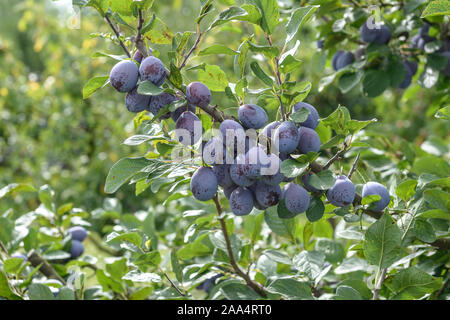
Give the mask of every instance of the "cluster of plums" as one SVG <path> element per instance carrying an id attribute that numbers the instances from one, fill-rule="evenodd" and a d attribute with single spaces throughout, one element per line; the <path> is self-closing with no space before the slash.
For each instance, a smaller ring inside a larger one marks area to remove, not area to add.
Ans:
<path id="1" fill-rule="evenodd" d="M 168 74 L 167 70 L 161 60 L 152 55 L 152 51 L 149 47 L 149 56 L 144 58 L 141 52 L 137 50 L 132 59 L 118 62 L 111 70 L 109 80 L 111 85 L 119 92 L 126 92 L 125 104 L 128 111 L 136 113 L 144 111 L 148 111 L 155 115 L 164 107 L 179 99 L 178 97 L 168 92 L 164 92 L 156 96 L 142 95 L 137 92 L 140 84 L 145 81 L 149 81 L 156 86 L 161 86 L 164 82 Z M 199 82 L 194 82 L 186 87 L 186 99 L 188 103 L 171 112 L 161 115 L 162 120 L 170 117 L 176 122 L 182 116 L 182 122 L 190 122 L 190 118 L 199 119 L 195 115 L 195 106 L 207 106 L 211 100 L 211 94 L 209 89 L 203 84 Z M 179 125 L 183 128 L 183 123 Z"/>
<path id="2" fill-rule="evenodd" d="M 82 255 L 84 252 L 84 247 L 82 243 L 86 238 L 87 237 L 87 233 L 86 229 L 80 226 L 76 226 L 68 229 L 66 233 L 70 234 L 72 238 L 71 242 L 71 246 L 69 251 L 70 255 L 70 259 L 75 259 Z"/>
<path id="3" fill-rule="evenodd" d="M 360 37 L 363 42 L 368 43 L 375 43 L 383 45 L 388 44 L 391 39 L 391 30 L 385 25 L 379 25 L 371 24 L 368 19 L 360 28 Z M 341 69 L 351 64 L 356 60 L 360 60 L 365 54 L 365 46 L 360 46 L 354 53 L 350 51 L 344 51 L 340 50 L 334 54 L 331 61 L 333 69 L 336 71 Z M 436 38 L 429 36 L 428 33 L 430 27 L 427 23 L 425 26 L 421 27 L 418 34 L 411 38 L 411 48 L 417 48 L 424 50 L 425 45 L 428 43 L 436 40 Z M 410 85 L 413 77 L 416 73 L 418 68 L 417 62 L 410 58 L 406 58 L 403 62 L 405 73 L 403 81 L 398 86 L 398 88 L 405 89 Z M 445 42 L 437 52 L 447 58 L 447 64 L 442 73 L 444 76 L 450 76 L 450 37 Z M 318 41 L 318 46 L 319 48 L 323 47 L 323 41 Z"/>

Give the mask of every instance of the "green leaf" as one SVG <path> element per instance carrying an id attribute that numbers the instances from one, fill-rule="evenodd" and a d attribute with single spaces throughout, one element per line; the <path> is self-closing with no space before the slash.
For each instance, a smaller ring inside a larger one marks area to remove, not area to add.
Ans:
<path id="1" fill-rule="evenodd" d="M 111 168 L 106 179 L 105 188 L 105 193 L 113 193 L 119 189 L 120 187 L 152 162 L 152 161 L 143 157 L 137 158 L 124 158 L 120 160 L 115 164 Z"/>
<path id="2" fill-rule="evenodd" d="M 67 287 L 62 287 L 59 291 L 59 292 L 57 296 L 57 300 L 75 300 L 75 294 L 73 290 Z"/>
<path id="3" fill-rule="evenodd" d="M 212 233 L 209 234 L 209 238 L 213 245 L 217 248 L 227 253 L 228 254 L 227 248 L 226 241 L 221 230 L 216 232 Z M 233 254 L 235 258 L 239 257 L 239 253 L 242 247 L 242 245 L 241 240 L 234 234 L 230 234 L 229 237 Z"/>
<path id="4" fill-rule="evenodd" d="M 369 205 L 380 200 L 381 198 L 381 196 L 376 194 L 372 194 L 374 195 L 370 195 L 366 196 L 362 199 L 361 204 L 365 206 L 365 205 Z"/>
<path id="5" fill-rule="evenodd" d="M 297 214 L 290 212 L 287 208 L 285 203 L 285 199 L 281 199 L 278 204 L 277 207 L 277 212 L 280 219 L 289 219 L 295 217 Z"/>
<path id="6" fill-rule="evenodd" d="M 89 0 L 86 4 L 86 6 L 89 6 L 95 8 L 99 13 L 103 18 L 106 14 L 108 10 L 109 6 L 109 1 L 111 0 Z"/>
<path id="7" fill-rule="evenodd" d="M 253 72 L 262 82 L 271 87 L 273 86 L 274 82 L 272 78 L 266 74 L 262 68 L 260 67 L 258 63 L 254 61 L 250 65 L 250 67 Z"/>
<path id="8" fill-rule="evenodd" d="M 440 157 L 430 155 L 425 157 L 416 158 L 413 165 L 412 171 L 419 175 L 426 173 L 431 174 L 444 178 L 450 176 L 450 164 L 445 160 Z"/>
<path id="9" fill-rule="evenodd" d="M 343 106 L 339 106 L 336 110 L 327 117 L 321 120 L 321 122 L 325 125 L 330 127 L 334 130 L 335 130 L 338 135 L 341 134 L 347 134 L 348 130 L 347 128 L 347 124 L 351 119 L 350 114 L 347 108 Z"/>
<path id="10" fill-rule="evenodd" d="M 157 251 L 152 251 L 140 255 L 134 262 L 135 265 L 144 270 L 148 267 L 153 267 L 158 266 L 161 262 L 161 256 L 159 252 Z"/>
<path id="11" fill-rule="evenodd" d="M 350 91 L 353 88 L 360 82 L 363 75 L 363 72 L 359 71 L 355 72 L 349 72 L 345 73 L 339 77 L 338 81 L 338 85 L 342 93 L 346 93 Z"/>
<path id="12" fill-rule="evenodd" d="M 290 120 L 291 120 L 296 123 L 301 123 L 306 121 L 310 113 L 310 110 L 306 108 L 303 108 L 298 111 L 294 112 L 290 115 Z"/>
<path id="13" fill-rule="evenodd" d="M 161 281 L 161 277 L 157 274 L 153 273 L 147 273 L 141 272 L 138 270 L 134 270 L 129 272 L 121 278 L 124 280 L 129 280 L 133 282 L 142 283 L 156 282 L 160 282 Z"/>
<path id="14" fill-rule="evenodd" d="M 447 120 L 450 120 L 450 106 L 446 106 L 438 110 L 435 115 L 436 118 Z"/>
<path id="15" fill-rule="evenodd" d="M 296 222 L 295 218 L 287 219 L 280 219 L 278 215 L 277 208 L 276 206 L 268 208 L 265 212 L 264 217 L 265 221 L 271 230 L 278 235 L 284 237 L 292 239 L 294 237 L 296 228 Z"/>
<path id="16" fill-rule="evenodd" d="M 447 210 L 447 203 L 450 198 L 450 195 L 446 192 L 439 189 L 429 189 L 425 191 L 424 192 L 424 197 L 425 201 L 435 208 L 438 209 Z"/>
<path id="17" fill-rule="evenodd" d="M 287 159 L 282 162 L 280 168 L 280 172 L 289 178 L 293 178 L 303 174 L 303 173 L 309 165 L 309 163 L 308 162 L 302 163 L 292 159 Z"/>
<path id="18" fill-rule="evenodd" d="M 408 200 L 415 194 L 415 190 L 418 182 L 417 181 L 412 179 L 407 179 L 409 180 L 404 181 L 397 186 L 396 191 L 396 195 L 401 199 L 406 202 Z"/>
<path id="19" fill-rule="evenodd" d="M 213 44 L 215 45 L 211 45 L 206 48 L 202 50 L 198 53 L 198 56 L 202 56 L 214 54 L 218 54 L 235 55 L 239 54 L 239 52 L 232 49 L 227 46 L 219 44 Z"/>
<path id="20" fill-rule="evenodd" d="M 138 247 L 142 247 L 142 237 L 138 234 L 134 232 L 128 232 L 120 234 L 116 232 L 111 232 L 106 238 L 106 242 L 119 241 L 123 241 L 132 243 Z"/>
<path id="21" fill-rule="evenodd" d="M 390 266 L 397 258 L 400 252 L 401 238 L 402 235 L 400 230 L 394 222 L 388 213 L 384 213 L 381 218 L 370 226 L 367 230 L 365 235 L 364 250 L 364 255 L 369 263 L 377 266 L 382 269 Z"/>
<path id="22" fill-rule="evenodd" d="M 139 94 L 144 95 L 156 96 L 162 94 L 164 91 L 165 90 L 153 84 L 150 80 L 147 80 L 140 83 L 137 90 Z"/>
<path id="23" fill-rule="evenodd" d="M 309 206 L 307 210 L 306 211 L 306 215 L 309 221 L 313 222 L 317 221 L 321 219 L 324 213 L 325 209 L 324 205 L 320 197 L 316 197 L 312 198 Z"/>
<path id="24" fill-rule="evenodd" d="M 175 65 L 173 61 L 171 61 L 170 64 L 170 74 L 169 81 L 177 88 L 181 88 L 181 87 L 183 83 L 183 79 L 180 70 Z"/>
<path id="25" fill-rule="evenodd" d="M 263 54 L 266 58 L 271 59 L 279 55 L 279 50 L 277 47 L 261 45 L 257 45 L 249 41 L 247 41 L 248 45 L 249 45 L 249 49 L 253 52 L 259 53 Z"/>
<path id="26" fill-rule="evenodd" d="M 286 43 L 291 41 L 295 36 L 298 31 L 308 20 L 312 15 L 319 7 L 320 6 L 308 6 L 306 7 L 301 7 L 293 11 L 287 23 L 286 28 L 287 35 L 286 39 Z"/>
<path id="27" fill-rule="evenodd" d="M 428 222 L 424 220 L 420 219 L 416 219 L 414 222 L 414 226 L 413 229 L 414 233 L 418 239 L 424 242 L 428 243 L 432 243 L 437 240 L 436 239 L 436 234 L 434 229 L 432 225 Z"/>
<path id="28" fill-rule="evenodd" d="M 341 285 L 336 289 L 335 301 L 336 300 L 364 300 L 361 296 L 358 291 L 349 286 Z"/>
<path id="29" fill-rule="evenodd" d="M 300 272 L 304 274 L 313 281 L 317 276 L 319 276 L 322 270 L 325 260 L 325 256 L 323 253 L 316 251 L 303 251 L 293 257 L 293 264 L 296 269 Z"/>
<path id="30" fill-rule="evenodd" d="M 449 15 L 450 13 L 450 1 L 446 0 L 435 0 L 430 2 L 422 13 L 421 18 L 423 18 L 433 16 Z"/>
<path id="31" fill-rule="evenodd" d="M 369 70 L 365 72 L 363 80 L 363 91 L 365 95 L 372 98 L 378 96 L 384 92 L 388 87 L 390 83 L 390 79 L 388 74 L 382 70 Z"/>
<path id="32" fill-rule="evenodd" d="M 292 278 L 279 278 L 270 283 L 270 284 L 266 289 L 271 292 L 276 294 L 280 294 L 291 300 L 312 300 L 314 299 L 311 292 L 311 289 L 307 282 L 301 282 L 296 280 Z"/>
<path id="33" fill-rule="evenodd" d="M 144 34 L 145 36 L 149 38 L 150 42 L 157 44 L 172 44 L 173 34 L 165 23 L 160 19 L 156 17 L 153 24 L 151 29 Z"/>
<path id="34" fill-rule="evenodd" d="M 261 18 L 260 25 L 264 32 L 271 36 L 275 28 L 278 23 L 279 15 L 278 5 L 276 0 L 248 0 L 248 2 L 256 6 L 259 10 L 261 14 Z"/>
<path id="35" fill-rule="evenodd" d="M 241 283 L 233 282 L 226 282 L 220 289 L 220 290 L 227 300 L 258 300 L 262 298 L 254 291 L 247 286 Z"/>
<path id="36" fill-rule="evenodd" d="M 31 285 L 28 289 L 28 297 L 32 300 L 55 300 L 54 296 L 49 287 L 43 284 L 37 283 Z"/>
<path id="37" fill-rule="evenodd" d="M 13 193 L 14 192 L 36 192 L 37 190 L 32 186 L 28 184 L 20 183 L 12 183 L 0 189 L 0 199 L 9 195 Z"/>
<path id="38" fill-rule="evenodd" d="M 442 279 L 434 277 L 414 266 L 400 271 L 394 276 L 390 286 L 397 294 L 393 299 L 403 299 L 405 300 L 418 299 L 422 297 L 426 294 L 431 293 L 439 289 L 442 285 Z"/>
<path id="39" fill-rule="evenodd" d="M 342 261 L 345 256 L 345 253 L 343 248 L 341 244 L 331 239 L 323 238 L 318 238 L 315 244 L 315 250 L 323 253 L 325 256 L 326 261 L 330 262 L 331 263 L 337 263 Z"/>
<path id="40" fill-rule="evenodd" d="M 228 81 L 227 77 L 225 73 L 219 66 L 213 65 L 206 65 L 204 70 L 198 70 L 198 76 L 199 80 L 203 83 L 212 91 L 223 92 L 228 85 Z"/>
<path id="41" fill-rule="evenodd" d="M 83 88 L 82 92 L 83 94 L 83 99 L 86 99 L 99 89 L 103 87 L 107 84 L 109 83 L 109 76 L 99 76 L 91 78 L 88 82 L 87 82 Z"/>
<path id="42" fill-rule="evenodd" d="M 110 2 L 111 10 L 120 14 L 121 15 L 127 16 L 131 16 L 133 12 L 133 0 L 110 0 Z"/>
<path id="43" fill-rule="evenodd" d="M 319 190 L 326 190 L 332 188 L 336 180 L 333 175 L 333 173 L 329 170 L 325 170 L 316 174 L 312 174 L 309 180 L 309 184 L 313 187 Z"/>
<path id="44" fill-rule="evenodd" d="M 20 270 L 22 265 L 24 262 L 25 261 L 21 258 L 8 258 L 4 263 L 4 270 L 9 273 L 14 274 L 16 274 Z"/>

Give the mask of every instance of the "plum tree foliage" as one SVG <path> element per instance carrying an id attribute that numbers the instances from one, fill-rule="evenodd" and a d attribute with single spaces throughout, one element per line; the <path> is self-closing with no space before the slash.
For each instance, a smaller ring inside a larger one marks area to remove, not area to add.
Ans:
<path id="1" fill-rule="evenodd" d="M 125 96 L 125 109 L 133 113 L 135 134 L 122 143 L 135 149 L 112 166 L 104 184 L 104 193 L 113 194 L 130 184 L 138 197 L 147 190 L 163 196 L 157 206 L 123 214 L 119 204 L 108 198 L 102 208 L 88 213 L 69 204 L 56 207 L 54 191 L 46 184 L 38 190 L 26 184 L 10 184 L 0 189 L 0 199 L 17 193 L 36 192 L 40 208 L 21 216 L 9 211 L 0 216 L 0 282 L 9 284 L 0 288 L 0 297 L 8 299 L 54 299 L 52 291 L 38 290 L 44 279 L 57 279 L 72 299 L 198 299 L 390 299 L 448 299 L 450 246 L 449 175 L 448 155 L 434 137 L 420 148 L 406 142 L 393 142 L 382 132 L 369 131 L 377 120 L 373 116 L 355 119 L 347 107 L 335 104 L 329 113 L 319 101 L 324 92 L 335 82 L 343 95 L 351 91 L 365 97 L 406 94 L 411 90 L 436 90 L 440 96 L 429 111 L 448 126 L 449 50 L 449 9 L 418 1 L 380 1 L 380 16 L 372 16 L 372 3 L 368 1 L 260 1 L 198 1 L 199 9 L 192 30 L 171 30 L 160 16 L 155 1 L 73 1 L 77 5 L 94 9 L 112 31 L 97 36 L 124 53 L 100 55 L 118 60 L 108 64 L 110 76 L 95 76 L 83 88 L 84 99 L 108 84 Z M 316 54 L 326 68 L 317 84 L 309 82 L 301 71 L 309 62 L 300 60 L 302 30 L 307 26 L 317 32 Z M 90 244 L 116 258 L 99 263 L 84 246 Z M 90 288 L 85 279 L 87 267 L 94 269 L 97 285 Z M 159 216 L 162 206 L 172 213 Z M 388 112 L 395 113 L 395 105 L 389 105 Z"/>

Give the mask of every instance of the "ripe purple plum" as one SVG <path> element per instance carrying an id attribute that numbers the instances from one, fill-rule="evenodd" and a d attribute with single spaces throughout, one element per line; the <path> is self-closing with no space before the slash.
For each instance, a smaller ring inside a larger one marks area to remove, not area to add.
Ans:
<path id="1" fill-rule="evenodd" d="M 275 206 L 279 201 L 281 198 L 281 193 L 282 195 L 281 189 L 279 185 L 274 185 L 276 186 L 269 185 L 262 181 L 257 181 L 254 190 L 255 195 L 257 200 L 262 206 L 267 207 Z"/>
<path id="2" fill-rule="evenodd" d="M 151 96 L 146 95 L 142 95 L 137 92 L 138 87 L 135 87 L 135 88 L 127 93 L 125 97 L 125 104 L 128 111 L 136 113 L 142 112 L 148 108 L 150 102 Z"/>
<path id="3" fill-rule="evenodd" d="M 130 91 L 135 88 L 137 83 L 139 74 L 139 70 L 135 62 L 128 60 L 124 60 L 117 63 L 111 70 L 109 79 L 111 84 L 117 91 L 122 92 L 126 92 Z"/>
<path id="4" fill-rule="evenodd" d="M 254 180 L 247 177 L 245 168 L 245 164 L 232 164 L 230 167 L 230 174 L 231 178 L 235 184 L 239 185 L 237 186 L 247 187 L 251 186 L 254 182 Z"/>
<path id="5" fill-rule="evenodd" d="M 185 145 L 193 145 L 201 139 L 202 135 L 202 125 L 200 119 L 193 113 L 189 111 L 184 111 L 180 116 L 176 122 L 175 127 L 175 133 L 179 142 Z"/>
<path id="6" fill-rule="evenodd" d="M 204 107 L 208 106 L 211 101 L 212 98 L 211 93 L 208 87 L 204 84 L 200 82 L 192 82 L 187 86 L 186 91 L 186 98 L 190 104 L 195 106 Z"/>
<path id="7" fill-rule="evenodd" d="M 300 127 L 298 130 L 299 136 L 300 138 L 297 149 L 298 149 L 300 153 L 305 154 L 312 151 L 313 152 L 317 152 L 320 150 L 321 142 L 319 137 L 316 131 L 307 127 Z"/>
<path id="8" fill-rule="evenodd" d="M 277 127 L 274 133 L 274 142 L 278 141 L 278 151 L 282 153 L 290 153 L 294 151 L 297 147 L 300 138 L 298 133 L 298 129 L 294 123 L 289 121 L 284 121 Z"/>
<path id="9" fill-rule="evenodd" d="M 166 77 L 166 70 L 164 65 L 161 60 L 153 56 L 148 56 L 142 60 L 142 62 L 139 68 L 139 73 L 142 82 L 147 80 L 151 81 L 154 85 L 158 86 L 162 85 Z"/>
<path id="10" fill-rule="evenodd" d="M 340 175 L 336 180 L 334 185 L 327 191 L 326 196 L 329 202 L 334 205 L 338 207 L 344 207 L 349 205 L 353 202 L 355 195 L 355 189 L 354 184 L 344 175 Z"/>
<path id="11" fill-rule="evenodd" d="M 377 182 L 375 182 L 371 181 L 366 183 L 363 187 L 362 192 L 362 196 L 363 198 L 370 195 L 378 195 L 382 198 L 381 199 L 371 204 L 375 206 L 374 210 L 380 212 L 384 210 L 388 205 L 390 201 L 390 196 L 389 192 L 385 186 Z"/>
<path id="12" fill-rule="evenodd" d="M 242 187 L 237 187 L 231 194 L 229 202 L 230 202 L 230 208 L 232 212 L 236 215 L 241 216 L 249 214 L 253 210 L 254 204 L 254 199 L 253 194 L 248 188 Z"/>
<path id="13" fill-rule="evenodd" d="M 81 242 L 82 242 L 86 239 L 87 235 L 87 232 L 85 228 L 80 226 L 74 226 L 76 227 L 72 227 L 67 230 L 68 233 L 71 234 L 73 240 L 77 240 Z"/>
<path id="14" fill-rule="evenodd" d="M 221 140 L 219 137 L 212 137 L 204 146 L 202 151 L 203 161 L 208 164 L 211 165 L 220 164 L 224 164 L 226 159 L 226 149 Z"/>
<path id="15" fill-rule="evenodd" d="M 232 192 L 237 188 L 239 187 L 239 186 L 233 183 L 233 184 L 227 187 L 224 187 L 223 190 L 225 196 L 229 201 Z"/>
<path id="16" fill-rule="evenodd" d="M 283 188 L 282 197 L 285 201 L 286 208 L 292 213 L 296 215 L 306 211 L 308 209 L 310 202 L 310 196 L 308 192 L 304 188 L 297 184 L 293 183 L 287 183 Z"/>
<path id="17" fill-rule="evenodd" d="M 239 107 L 238 112 L 238 117 L 241 122 L 246 128 L 250 128 L 257 129 L 262 128 L 266 124 L 268 120 L 268 116 L 265 110 L 259 106 L 254 104 L 246 104 Z"/>
<path id="18" fill-rule="evenodd" d="M 309 104 L 304 102 L 297 102 L 293 107 L 294 112 L 297 112 L 304 108 L 308 109 L 310 112 L 307 119 L 303 122 L 299 124 L 301 124 L 301 126 L 307 127 L 315 130 L 319 123 L 319 115 L 316 109 L 316 108 Z"/>
<path id="19" fill-rule="evenodd" d="M 196 170 L 191 179 L 190 186 L 191 191 L 196 199 L 203 201 L 208 201 L 214 197 L 218 189 L 218 181 L 216 176 L 214 172 L 211 168 L 207 167 L 201 167 Z"/>
<path id="20" fill-rule="evenodd" d="M 167 92 L 164 92 L 160 94 L 155 96 L 152 96 L 149 104 L 148 109 L 153 115 L 156 115 L 161 109 L 177 100 L 177 98 L 173 95 Z M 166 119 L 170 117 L 170 112 L 168 112 L 162 116 L 161 117 L 162 119 Z"/>
<path id="21" fill-rule="evenodd" d="M 140 64 L 142 61 L 144 57 L 143 56 L 142 52 L 139 50 L 137 50 L 134 55 L 133 58 L 134 60 Z M 153 53 L 153 51 L 149 46 L 148 51 L 149 56 L 151 56 Z"/>
<path id="22" fill-rule="evenodd" d="M 234 185 L 234 183 L 232 179 L 231 180 L 230 169 L 231 165 L 225 164 L 218 164 L 213 167 L 213 171 L 217 178 L 218 184 L 224 188 L 226 188 Z"/>
<path id="23" fill-rule="evenodd" d="M 278 185 L 285 180 L 286 177 L 280 171 L 281 164 L 282 162 L 280 158 L 276 155 L 275 154 L 271 154 L 267 156 L 269 161 L 269 165 L 263 167 L 261 171 L 262 177 L 262 181 L 269 185 L 274 185 L 272 186 Z"/>
<path id="24" fill-rule="evenodd" d="M 335 70 L 339 70 L 349 65 L 355 61 L 355 58 L 352 52 L 347 51 L 340 54 L 337 58 L 335 64 Z"/>
<path id="25" fill-rule="evenodd" d="M 186 105 L 178 108 L 171 113 L 171 117 L 174 122 L 176 122 L 181 114 L 185 111 L 189 111 L 195 114 L 196 110 L 195 106 L 189 105 L 191 104 L 186 103 Z"/>
<path id="26" fill-rule="evenodd" d="M 69 252 L 71 256 L 71 259 L 75 259 L 82 255 L 84 251 L 84 247 L 82 243 L 80 241 L 72 239 L 71 247 Z"/>

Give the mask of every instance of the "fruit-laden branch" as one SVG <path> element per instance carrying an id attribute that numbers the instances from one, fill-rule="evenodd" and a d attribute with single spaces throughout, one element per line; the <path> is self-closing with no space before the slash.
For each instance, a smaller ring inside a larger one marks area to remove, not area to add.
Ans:
<path id="1" fill-rule="evenodd" d="M 119 33 L 111 21 L 107 13 L 105 16 L 105 18 L 106 20 L 115 34 L 121 46 L 128 57 L 131 58 L 131 55 L 127 48 L 120 38 L 120 34 Z"/>
<path id="2" fill-rule="evenodd" d="M 236 274 L 243 278 L 246 282 L 249 287 L 250 287 L 256 292 L 263 297 L 267 297 L 267 294 L 262 285 L 256 282 L 252 281 L 248 274 L 247 274 L 241 270 L 236 261 L 232 250 L 231 243 L 227 230 L 226 223 L 222 216 L 222 210 L 218 198 L 217 193 L 213 199 L 216 206 L 219 218 L 218 218 L 221 225 L 222 230 L 226 243 L 227 250 L 230 262 Z"/>
<path id="3" fill-rule="evenodd" d="M 31 264 L 33 267 L 37 267 L 40 266 L 40 267 L 39 271 L 43 274 L 48 278 L 56 279 L 65 285 L 67 283 L 66 282 L 55 270 L 46 260 L 39 255 L 36 251 L 32 250 L 28 255 L 27 259 Z"/>

